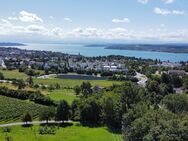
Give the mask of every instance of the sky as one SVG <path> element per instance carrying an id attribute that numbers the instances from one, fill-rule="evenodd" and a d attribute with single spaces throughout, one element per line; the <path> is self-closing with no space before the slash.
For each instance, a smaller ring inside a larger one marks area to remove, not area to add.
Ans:
<path id="1" fill-rule="evenodd" d="M 76 42 L 81 41 L 85 42 L 89 41 L 94 42 L 98 41 L 115 42 L 177 42 L 188 43 L 188 0 L 0 0 L 0 41 L 5 41 L 12 42 L 10 41 L 23 42 L 56 42 L 74 41 Z"/>

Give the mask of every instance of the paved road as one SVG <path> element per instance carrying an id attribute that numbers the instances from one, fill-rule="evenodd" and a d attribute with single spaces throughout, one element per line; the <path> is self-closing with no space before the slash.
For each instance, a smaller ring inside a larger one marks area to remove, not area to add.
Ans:
<path id="1" fill-rule="evenodd" d="M 26 124 L 24 122 L 15 122 L 15 123 L 1 124 L 0 123 L 0 127 L 7 127 L 14 126 L 22 125 Z M 28 122 L 27 124 L 32 125 L 30 124 L 34 125 L 47 123 L 46 121 L 35 121 L 31 122 Z M 59 121 L 55 121 L 51 120 L 53 121 L 48 121 L 48 123 L 58 123 L 62 123 Z M 71 121 L 64 121 L 67 123 L 73 122 Z"/>
<path id="2" fill-rule="evenodd" d="M 135 77 L 140 80 L 137 82 L 138 85 L 145 86 L 147 81 L 148 81 L 148 78 L 143 74 L 137 72 Z"/>

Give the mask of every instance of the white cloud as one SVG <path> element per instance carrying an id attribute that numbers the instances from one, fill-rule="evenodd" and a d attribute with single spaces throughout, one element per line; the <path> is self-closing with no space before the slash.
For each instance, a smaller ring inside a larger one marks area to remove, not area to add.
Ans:
<path id="1" fill-rule="evenodd" d="M 176 1 L 174 0 L 161 0 L 166 4 L 171 4 Z M 137 2 L 143 4 L 147 4 L 150 0 L 137 0 Z"/>
<path id="2" fill-rule="evenodd" d="M 116 23 L 130 23 L 130 20 L 128 18 L 120 19 L 115 18 L 111 20 L 113 21 L 111 22 Z"/>
<path id="3" fill-rule="evenodd" d="M 170 15 L 183 15 L 186 13 L 184 11 L 176 10 L 172 10 L 172 11 L 167 9 L 163 9 L 156 7 L 158 8 L 154 8 L 154 12 L 157 14 L 165 16 Z"/>
<path id="4" fill-rule="evenodd" d="M 56 36 L 61 37 L 65 36 L 64 35 L 63 29 L 59 27 L 56 27 L 52 29 L 52 33 Z"/>
<path id="5" fill-rule="evenodd" d="M 53 16 L 49 16 L 50 19 L 54 19 L 54 17 Z"/>
<path id="6" fill-rule="evenodd" d="M 186 29 L 177 30 L 173 29 L 174 30 L 169 30 L 167 25 L 163 24 L 163 23 L 156 28 L 150 29 L 150 28 L 142 30 L 129 30 L 125 28 L 120 27 L 114 28 L 103 28 L 105 29 L 93 27 L 77 28 L 70 30 L 66 30 L 64 31 L 61 27 L 51 26 L 38 24 L 24 25 L 22 22 L 20 26 L 18 22 L 14 23 L 11 23 L 11 21 L 6 19 L 1 19 L 0 22 L 0 37 L 13 37 L 17 39 L 22 39 L 43 40 L 53 39 L 54 40 L 69 38 L 70 39 L 87 39 L 116 40 L 138 40 L 143 41 L 147 40 L 158 41 L 188 41 L 188 30 Z"/>
<path id="7" fill-rule="evenodd" d="M 47 30 L 44 26 L 36 25 L 30 25 L 26 27 L 27 30 L 33 32 L 40 32 L 47 31 Z"/>
<path id="8" fill-rule="evenodd" d="M 123 33 L 127 32 L 127 29 L 123 28 L 114 28 L 109 30 L 115 33 Z"/>
<path id="9" fill-rule="evenodd" d="M 148 0 L 136 0 L 140 3 L 142 4 L 146 4 L 150 1 Z"/>
<path id="10" fill-rule="evenodd" d="M 10 21 L 9 23 L 9 21 L 5 19 L 1 19 L 2 22 L 8 25 L 12 25 Z"/>
<path id="11" fill-rule="evenodd" d="M 68 22 L 72 22 L 72 20 L 70 18 L 66 17 L 65 16 L 64 21 Z"/>
<path id="12" fill-rule="evenodd" d="M 20 21 L 25 22 L 32 23 L 39 22 L 43 22 L 43 20 L 35 14 L 34 13 L 30 13 L 26 11 L 21 11 L 20 14 L 20 18 L 19 16 Z"/>
<path id="13" fill-rule="evenodd" d="M 155 13 L 161 15 L 165 16 L 171 14 L 171 11 L 167 10 L 168 9 L 155 8 L 154 11 Z"/>
<path id="14" fill-rule="evenodd" d="M 16 17 L 8 17 L 8 20 L 17 21 L 19 19 Z"/>
<path id="15" fill-rule="evenodd" d="M 174 2 L 176 0 L 161 0 L 166 4 L 170 4 Z"/>
<path id="16" fill-rule="evenodd" d="M 167 26 L 164 24 L 160 24 L 161 29 L 162 28 L 165 28 Z"/>
<path id="17" fill-rule="evenodd" d="M 173 9 L 172 13 L 178 15 L 184 15 L 186 13 L 184 11 L 174 10 Z"/>

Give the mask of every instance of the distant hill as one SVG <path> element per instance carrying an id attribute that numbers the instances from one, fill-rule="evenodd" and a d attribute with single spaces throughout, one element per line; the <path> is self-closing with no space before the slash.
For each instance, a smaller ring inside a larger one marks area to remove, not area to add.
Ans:
<path id="1" fill-rule="evenodd" d="M 0 42 L 0 46 L 25 46 L 25 44 L 19 43 L 6 42 Z"/>
<path id="2" fill-rule="evenodd" d="M 88 45 L 85 47 L 102 47 L 106 49 L 123 50 L 129 50 L 146 51 L 162 52 L 177 53 L 188 53 L 188 44 L 109 44 L 103 45 L 105 44 L 101 45 L 97 44 L 96 45 L 92 44 L 93 45 Z"/>

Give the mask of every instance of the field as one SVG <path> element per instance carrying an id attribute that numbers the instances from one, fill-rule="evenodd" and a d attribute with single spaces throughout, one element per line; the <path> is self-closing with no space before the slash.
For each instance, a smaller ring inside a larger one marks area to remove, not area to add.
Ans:
<path id="1" fill-rule="evenodd" d="M 32 103 L 32 102 L 20 100 L 3 96 L 0 96 L 0 121 L 1 123 L 5 122 L 14 121 L 14 120 L 16 121 L 21 119 L 21 116 L 27 112 L 29 112 L 33 115 L 36 119 L 40 111 L 48 107 L 41 105 Z"/>
<path id="2" fill-rule="evenodd" d="M 21 79 L 25 80 L 29 77 L 24 73 L 22 73 L 17 70 L 4 70 L 0 69 L 0 72 L 2 72 L 6 80 L 7 79 L 14 79 L 12 78 L 17 79 Z"/>
<path id="3" fill-rule="evenodd" d="M 46 79 L 39 79 L 35 78 L 34 81 L 35 84 L 52 85 L 56 84 L 57 82 L 61 87 L 61 89 L 59 90 L 55 90 L 51 92 L 47 91 L 42 92 L 54 100 L 56 100 L 56 101 L 64 99 L 65 100 L 70 104 L 71 104 L 74 99 L 76 99 L 75 93 L 74 93 L 73 89 L 66 89 L 68 88 L 72 88 L 77 85 L 81 85 L 82 83 L 83 82 L 87 80 L 85 80 L 69 79 L 50 78 Z M 114 84 L 120 84 L 121 82 L 114 81 L 102 80 L 88 80 L 92 85 L 92 86 L 96 86 L 97 85 L 102 87 L 106 87 L 110 86 Z"/>
<path id="4" fill-rule="evenodd" d="M 108 131 L 106 128 L 102 127 L 94 128 L 84 127 L 77 125 L 73 125 L 66 127 L 57 129 L 55 135 L 42 135 L 38 134 L 38 132 L 39 126 L 34 126 L 31 128 L 24 128 L 20 126 L 12 127 L 10 133 L 2 133 L 2 131 L 0 128 L 0 141 L 4 141 L 5 140 L 5 136 L 11 136 L 13 139 L 13 141 L 121 141 L 121 136 L 118 134 L 114 134 Z"/>
<path id="5" fill-rule="evenodd" d="M 71 89 L 61 89 L 59 90 L 55 90 L 51 92 L 46 92 L 48 93 L 47 96 L 48 96 L 52 99 L 57 101 L 62 100 L 66 100 L 70 105 L 75 98 L 76 100 L 76 96 L 73 90 Z"/>
<path id="6" fill-rule="evenodd" d="M 77 85 L 81 85 L 82 83 L 83 82 L 87 80 L 85 80 L 69 79 L 61 79 L 57 78 L 41 79 L 36 79 L 38 78 L 34 79 L 34 83 L 41 84 L 43 84 L 48 85 L 57 83 L 60 84 L 61 87 L 73 87 Z M 102 87 L 106 87 L 110 86 L 114 84 L 120 84 L 121 82 L 114 81 L 102 80 L 88 80 L 92 85 L 92 86 L 96 86 L 97 85 Z"/>

